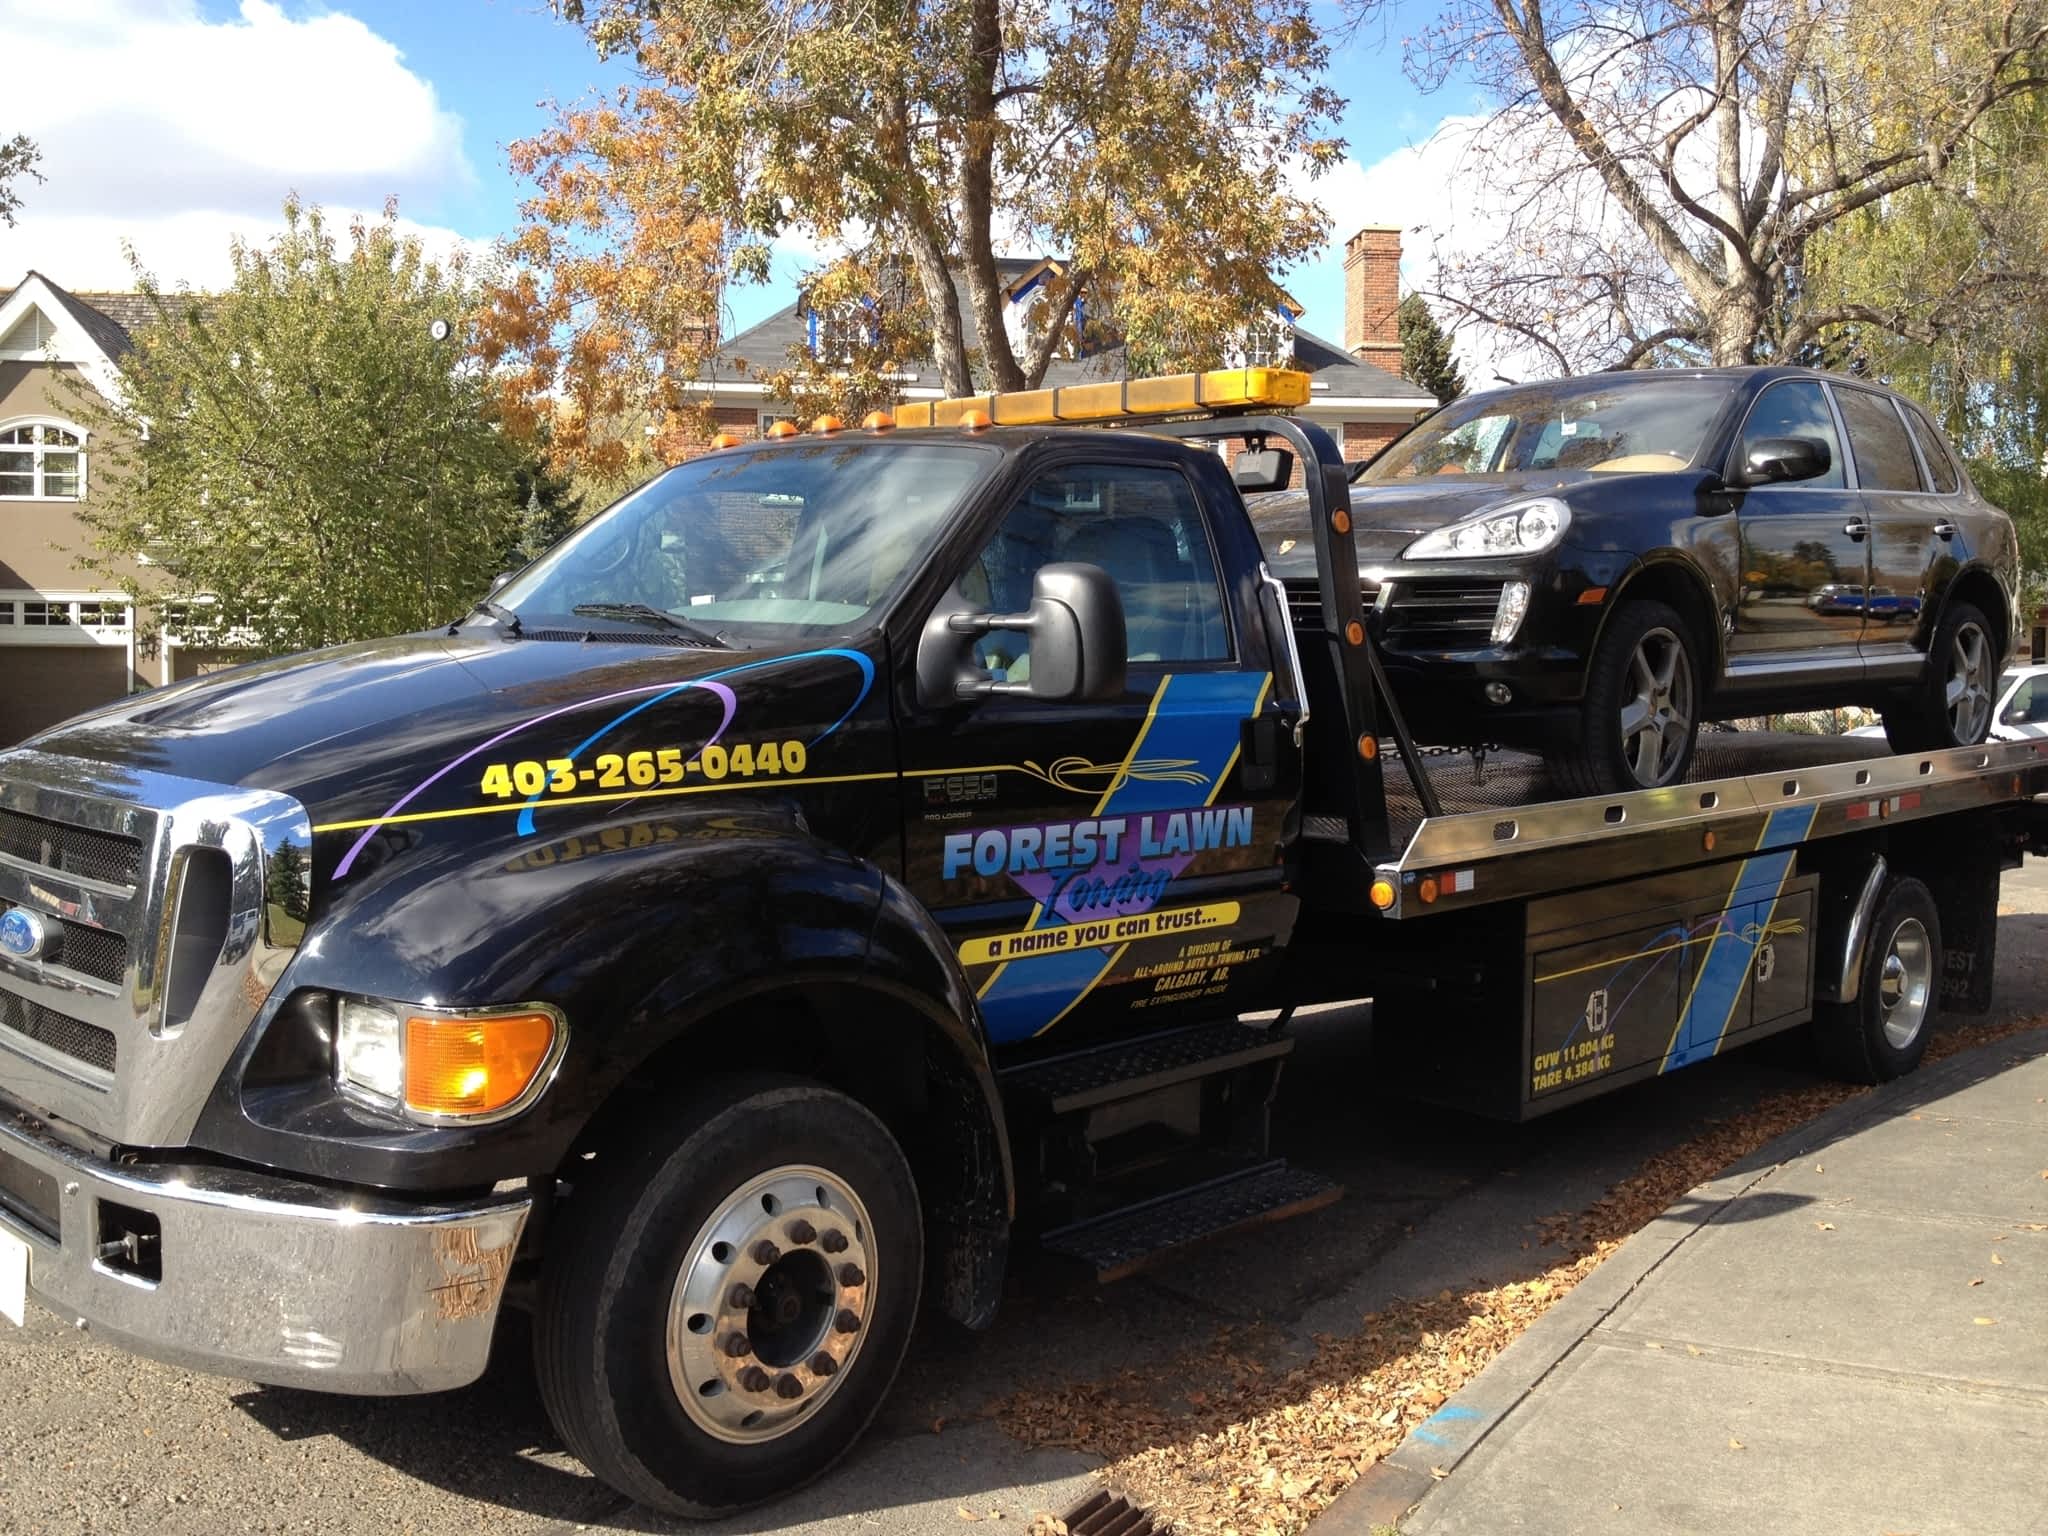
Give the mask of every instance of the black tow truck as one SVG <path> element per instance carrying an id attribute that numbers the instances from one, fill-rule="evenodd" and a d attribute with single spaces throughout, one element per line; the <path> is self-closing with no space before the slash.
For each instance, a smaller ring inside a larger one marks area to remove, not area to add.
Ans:
<path id="1" fill-rule="evenodd" d="M 25 1296 L 115 1345 L 232 1377 L 361 1395 L 448 1390 L 483 1372 L 503 1306 L 532 1308 L 541 1391 L 566 1444 L 602 1478 L 648 1505 L 701 1515 L 774 1497 L 830 1465 L 868 1423 L 898 1370 L 921 1300 L 973 1327 L 992 1318 L 1011 1251 L 1029 1241 L 1111 1277 L 1191 1239 L 1334 1199 L 1332 1186 L 1275 1158 L 1268 1119 L 1296 1005 L 1372 996 L 1377 1071 L 1412 1093 L 1499 1117 L 1529 1117 L 1799 1026 L 1839 1071 L 1875 1080 L 1912 1070 L 1940 1011 L 1988 1006 L 1999 874 L 2041 841 L 2048 742 L 1897 755 L 1843 741 L 1712 735 L 1687 784 L 1596 799 L 1557 800 L 1531 760 L 1425 756 L 1392 712 L 1358 578 L 1346 468 L 1326 431 L 1284 411 L 1308 399 L 1303 375 L 1255 369 L 906 407 L 896 418 L 720 446 L 624 498 L 445 629 L 248 665 L 84 715 L 0 756 L 0 1311 L 20 1322 Z M 1239 489 L 1283 485 L 1298 463 L 1310 498 L 1320 590 L 1294 600 L 1266 570 Z"/>

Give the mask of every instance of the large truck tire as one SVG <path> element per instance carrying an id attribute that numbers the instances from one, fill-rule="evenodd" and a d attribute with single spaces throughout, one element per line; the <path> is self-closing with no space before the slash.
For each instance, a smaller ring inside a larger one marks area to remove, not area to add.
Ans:
<path id="1" fill-rule="evenodd" d="M 718 1515 L 778 1497 L 820 1475 L 853 1445 L 875 1414 L 901 1365 L 917 1312 L 923 1269 L 922 1215 L 911 1169 L 888 1128 L 858 1102 L 821 1086 L 792 1079 L 753 1077 L 728 1081 L 599 1156 L 569 1192 L 547 1240 L 534 1344 L 541 1395 L 563 1441 L 601 1480 L 646 1506 L 691 1518 Z"/>
<path id="2" fill-rule="evenodd" d="M 1940 920 L 1936 904 L 1927 886 L 1915 878 L 1898 878 L 1891 883 L 1877 907 L 1865 945 L 1857 994 L 1853 1002 L 1817 1005 L 1811 1028 L 1817 1055 L 1828 1072 L 1850 1081 L 1875 1084 L 1897 1078 L 1917 1069 L 1938 1020 L 1943 962 Z"/>

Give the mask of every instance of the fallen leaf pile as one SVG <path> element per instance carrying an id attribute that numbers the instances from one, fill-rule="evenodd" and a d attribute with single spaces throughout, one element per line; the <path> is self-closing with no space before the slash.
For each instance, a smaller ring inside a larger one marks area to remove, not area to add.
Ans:
<path id="1" fill-rule="evenodd" d="M 1104 1477 L 1185 1532 L 1230 1536 L 1286 1536 L 1301 1529 L 1349 1484 L 1386 1455 L 1619 1245 L 1693 1188 L 1829 1107 L 1869 1090 L 1829 1081 L 1773 1094 L 1737 1116 L 1714 1122 L 1686 1143 L 1657 1154 L 1582 1213 L 1558 1213 L 1540 1224 L 1541 1241 L 1563 1248 L 1565 1257 L 1533 1278 L 1491 1288 L 1403 1301 L 1363 1318 L 1361 1332 L 1345 1337 L 1321 1335 L 1313 1358 L 1288 1370 L 1275 1368 L 1258 1330 L 1224 1328 L 1180 1362 L 1016 1393 L 995 1405 L 994 1417 L 1011 1435 L 1030 1446 L 1077 1449 L 1109 1460 Z M 2039 1027 L 2040 1019 L 1964 1025 L 1930 1042 L 1929 1061 Z M 1173 1384 L 1197 1381 L 1205 1388 L 1172 1394 Z"/>

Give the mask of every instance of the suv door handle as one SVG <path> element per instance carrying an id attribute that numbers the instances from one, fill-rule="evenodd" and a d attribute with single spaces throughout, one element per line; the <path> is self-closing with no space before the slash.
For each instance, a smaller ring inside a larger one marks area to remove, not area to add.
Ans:
<path id="1" fill-rule="evenodd" d="M 1932 530 L 1935 535 L 1944 540 L 1952 540 L 1958 531 L 1957 525 L 1952 522 L 1944 520 L 1936 523 Z"/>
<path id="2" fill-rule="evenodd" d="M 1854 540 L 1861 541 L 1865 538 L 1869 530 L 1869 525 L 1867 521 L 1860 519 L 1853 519 L 1844 524 L 1844 533 Z"/>

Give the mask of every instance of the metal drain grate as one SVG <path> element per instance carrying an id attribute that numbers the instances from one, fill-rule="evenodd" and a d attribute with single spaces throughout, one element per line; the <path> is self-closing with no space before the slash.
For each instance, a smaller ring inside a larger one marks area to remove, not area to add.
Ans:
<path id="1" fill-rule="evenodd" d="M 1123 1495 L 1104 1489 L 1091 1494 L 1058 1517 L 1059 1525 L 1064 1527 L 1068 1536 L 1163 1536 L 1170 1527 L 1160 1521 L 1150 1512 L 1132 1503 Z"/>

